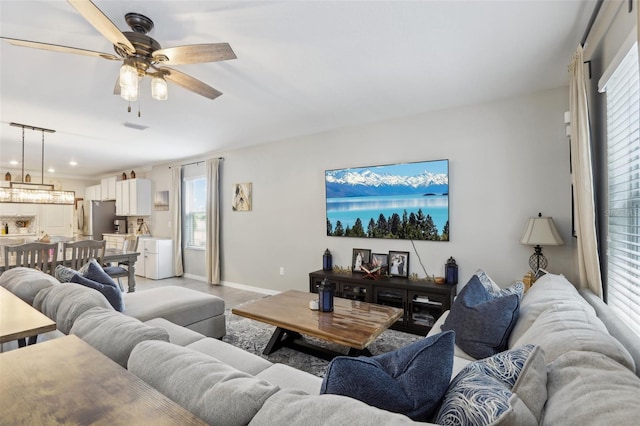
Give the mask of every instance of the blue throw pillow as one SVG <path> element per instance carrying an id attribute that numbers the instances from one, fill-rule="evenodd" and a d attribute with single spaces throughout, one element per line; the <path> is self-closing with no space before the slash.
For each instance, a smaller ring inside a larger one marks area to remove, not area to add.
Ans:
<path id="1" fill-rule="evenodd" d="M 115 281 L 104 271 L 103 267 L 99 265 L 95 259 L 91 259 L 87 264 L 87 269 L 83 272 L 81 272 L 84 277 L 89 279 L 103 284 L 112 286 L 119 290 L 119 287 Z"/>
<path id="2" fill-rule="evenodd" d="M 449 384 L 453 365 L 454 333 L 446 332 L 431 336 L 392 352 L 374 357 L 337 357 L 329 363 L 321 388 L 320 394 L 338 394 L 360 400 L 370 405 L 389 411 L 403 414 L 416 421 L 429 421 L 437 408 Z"/>
<path id="3" fill-rule="evenodd" d="M 115 310 L 122 313 L 124 310 L 124 301 L 120 290 L 117 285 L 114 286 L 98 282 L 85 277 L 78 273 L 73 276 L 70 282 L 80 284 L 98 291 L 102 293 Z"/>
<path id="4" fill-rule="evenodd" d="M 520 300 L 516 294 L 512 294 L 501 297 L 494 297 L 482 284 L 477 276 L 473 275 L 454 301 L 449 314 L 441 328 L 443 331 L 452 330 L 456 333 L 455 344 L 466 353 L 477 359 L 491 356 L 506 349 L 509 336 L 518 318 Z"/>
<path id="5" fill-rule="evenodd" d="M 478 426 L 494 424 L 538 425 L 546 396 L 546 365 L 542 351 L 533 345 L 527 345 L 516 349 L 499 353 L 491 357 L 473 362 L 465 367 L 451 382 L 435 417 L 433 423 L 445 425 L 471 425 Z M 540 394 L 538 404 L 521 400 L 520 390 L 523 396 Z"/>

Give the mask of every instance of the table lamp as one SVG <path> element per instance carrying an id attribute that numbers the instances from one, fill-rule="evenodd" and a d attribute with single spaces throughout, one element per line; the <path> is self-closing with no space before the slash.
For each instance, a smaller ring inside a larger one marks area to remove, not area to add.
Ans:
<path id="1" fill-rule="evenodd" d="M 552 217 L 543 217 L 540 212 L 537 217 L 531 217 L 528 221 L 521 239 L 522 244 L 535 246 L 533 254 L 529 257 L 529 265 L 535 274 L 541 268 L 546 268 L 548 264 L 547 258 L 542 253 L 542 246 L 551 246 L 563 245 L 564 243 L 557 229 L 554 224 Z"/>

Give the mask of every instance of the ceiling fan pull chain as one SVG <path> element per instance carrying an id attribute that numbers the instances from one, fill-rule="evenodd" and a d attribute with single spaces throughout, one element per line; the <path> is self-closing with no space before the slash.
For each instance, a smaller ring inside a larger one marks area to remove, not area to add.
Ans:
<path id="1" fill-rule="evenodd" d="M 128 108 L 129 109 L 127 109 L 130 114 L 131 110 L 131 103 L 129 100 Z"/>

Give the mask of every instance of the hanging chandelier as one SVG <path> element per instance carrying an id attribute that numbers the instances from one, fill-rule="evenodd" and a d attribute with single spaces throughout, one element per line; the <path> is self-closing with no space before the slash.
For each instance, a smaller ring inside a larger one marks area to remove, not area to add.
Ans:
<path id="1" fill-rule="evenodd" d="M 11 182 L 9 187 L 0 187 L 0 202 L 5 203 L 21 203 L 44 204 L 65 204 L 73 205 L 75 201 L 75 192 L 71 191 L 55 190 L 53 184 L 44 184 L 44 133 L 54 133 L 56 130 L 47 129 L 18 123 L 10 122 L 11 126 L 22 128 L 22 177 L 21 182 Z M 41 180 L 41 184 L 25 182 L 24 164 L 25 144 L 25 129 L 42 132 L 42 157 Z"/>

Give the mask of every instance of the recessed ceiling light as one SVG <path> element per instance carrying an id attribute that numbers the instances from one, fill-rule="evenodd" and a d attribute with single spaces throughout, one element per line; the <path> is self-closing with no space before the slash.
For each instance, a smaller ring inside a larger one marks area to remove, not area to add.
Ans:
<path id="1" fill-rule="evenodd" d="M 47 171 L 51 173 L 54 173 L 55 171 L 56 170 L 52 167 L 49 167 Z"/>
<path id="2" fill-rule="evenodd" d="M 69 165 L 74 166 L 78 165 L 77 164 L 77 162 L 73 160 L 72 159 L 69 163 Z"/>
<path id="3" fill-rule="evenodd" d="M 12 165 L 17 165 L 18 163 L 19 162 L 15 160 L 11 160 L 10 163 Z"/>

